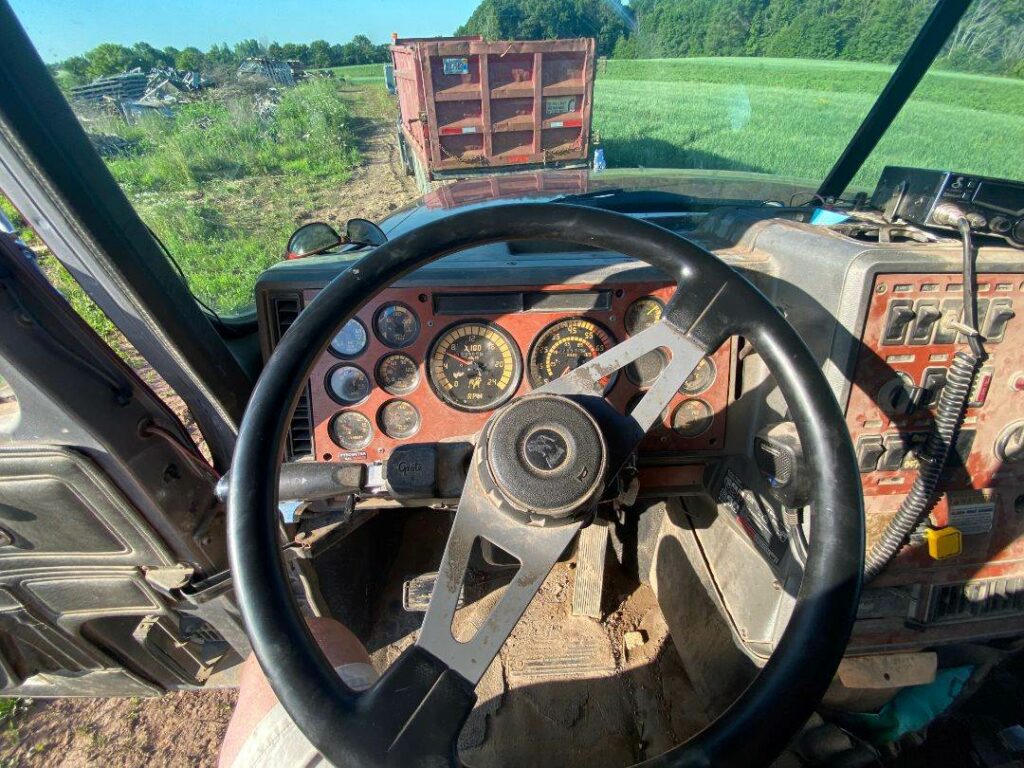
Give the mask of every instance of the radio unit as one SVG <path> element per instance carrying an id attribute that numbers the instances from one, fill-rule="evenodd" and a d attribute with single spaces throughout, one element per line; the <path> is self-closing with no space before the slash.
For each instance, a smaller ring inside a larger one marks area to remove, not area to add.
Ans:
<path id="1" fill-rule="evenodd" d="M 955 204 L 968 214 L 975 232 L 998 236 L 1017 247 L 1024 247 L 1024 183 L 952 172 L 893 166 L 886 166 L 872 196 L 872 205 L 882 211 L 887 220 L 901 219 L 922 226 L 952 229 L 949 225 L 935 217 L 935 208 L 944 203 Z"/>

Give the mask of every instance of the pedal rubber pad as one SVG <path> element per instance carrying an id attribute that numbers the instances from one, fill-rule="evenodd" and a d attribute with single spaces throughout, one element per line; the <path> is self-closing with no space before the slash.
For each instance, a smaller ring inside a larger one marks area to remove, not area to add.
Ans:
<path id="1" fill-rule="evenodd" d="M 437 572 L 428 572 L 415 577 L 404 582 L 403 587 L 402 599 L 403 609 L 408 612 L 426 612 L 428 607 L 437 576 Z M 460 594 L 457 607 L 461 608 L 464 603 L 464 587 Z"/>
<path id="2" fill-rule="evenodd" d="M 579 538 L 572 605 L 572 615 L 583 616 L 600 619 L 606 552 L 608 540 L 608 522 L 599 518 L 581 532 Z"/>

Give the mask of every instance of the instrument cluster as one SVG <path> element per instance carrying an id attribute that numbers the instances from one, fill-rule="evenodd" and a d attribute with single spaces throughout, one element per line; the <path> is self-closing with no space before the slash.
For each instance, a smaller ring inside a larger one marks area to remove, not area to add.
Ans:
<path id="1" fill-rule="evenodd" d="M 502 288 L 500 293 L 478 288 L 389 288 L 340 329 L 314 370 L 310 384 L 316 459 L 324 461 L 373 461 L 385 458 L 395 446 L 409 442 L 433 442 L 475 434 L 493 411 L 511 399 L 558 378 L 660 320 L 674 286 L 659 284 L 633 284 L 609 287 L 559 286 L 536 289 Z M 648 436 L 641 450 L 656 452 L 715 450 L 724 444 L 724 409 L 728 400 L 731 344 L 705 359 L 681 387 L 659 425 Z M 606 379 L 605 397 L 623 411 L 633 407 L 668 362 L 668 353 L 656 349 Z M 304 295 L 307 304 L 317 292 L 310 290 Z"/>

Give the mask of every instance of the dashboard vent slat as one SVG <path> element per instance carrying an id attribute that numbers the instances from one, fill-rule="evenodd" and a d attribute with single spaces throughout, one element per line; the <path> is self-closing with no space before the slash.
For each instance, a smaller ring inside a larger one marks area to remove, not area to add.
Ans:
<path id="1" fill-rule="evenodd" d="M 1024 611 L 1024 577 L 964 582 L 937 586 L 932 589 L 928 622 L 951 622 L 1002 615 Z"/>
<path id="2" fill-rule="evenodd" d="M 286 460 L 295 460 L 310 456 L 313 452 L 313 428 L 309 389 L 307 385 L 300 398 L 290 423 L 286 448 Z M 296 293 L 271 295 L 270 299 L 273 321 L 272 325 L 273 341 L 275 347 L 302 310 L 301 295 Z"/>

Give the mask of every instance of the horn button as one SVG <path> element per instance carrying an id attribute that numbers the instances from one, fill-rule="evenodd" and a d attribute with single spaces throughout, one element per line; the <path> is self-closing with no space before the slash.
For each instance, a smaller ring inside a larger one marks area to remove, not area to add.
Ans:
<path id="1" fill-rule="evenodd" d="M 486 489 L 497 495 L 506 506 L 521 514 L 554 519 L 567 518 L 587 509 L 602 489 L 607 453 L 604 439 L 596 421 L 582 406 L 564 396 L 544 394 L 519 398 L 496 414 L 488 423 L 482 436 L 481 444 L 485 467 L 481 467 L 480 476 Z"/>

